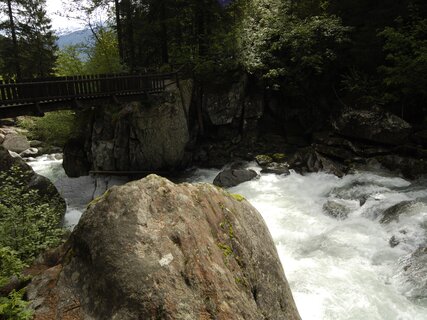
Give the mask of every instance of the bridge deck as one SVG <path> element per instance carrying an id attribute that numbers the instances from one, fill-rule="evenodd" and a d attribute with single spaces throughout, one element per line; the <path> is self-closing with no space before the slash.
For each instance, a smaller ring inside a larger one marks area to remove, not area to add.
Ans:
<path id="1" fill-rule="evenodd" d="M 55 77 L 51 78 L 30 80 L 23 82 L 5 82 L 0 79 L 0 118 L 11 117 L 15 117 L 21 115 L 39 115 L 46 111 L 50 111 L 70 108 L 70 105 L 79 101 L 85 102 L 102 99 L 106 99 L 114 97 L 125 97 L 160 93 L 166 90 L 166 80 L 175 79 L 177 75 L 176 73 L 168 73 L 166 74 L 112 74 L 64 77 Z"/>

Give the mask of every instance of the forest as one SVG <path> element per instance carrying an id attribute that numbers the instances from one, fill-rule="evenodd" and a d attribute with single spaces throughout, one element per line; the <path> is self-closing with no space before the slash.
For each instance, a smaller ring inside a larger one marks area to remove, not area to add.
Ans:
<path id="1" fill-rule="evenodd" d="M 304 202 L 308 213 L 314 207 L 339 221 L 352 218 L 353 205 L 368 215 L 375 211 L 393 208 L 382 222 L 375 221 L 377 228 L 389 227 L 401 211 L 420 199 L 409 197 L 424 191 L 403 179 L 416 179 L 427 171 L 427 2 L 422 0 L 79 0 L 64 2 L 63 17 L 80 20 L 92 34 L 91 41 L 58 48 L 58 35 L 48 14 L 46 0 L 0 0 L 0 85 L 5 81 L 27 82 L 59 76 L 160 73 L 181 70 L 190 81 L 189 121 L 182 93 L 180 99 L 159 97 L 159 103 L 149 98 L 135 105 L 108 105 L 100 112 L 94 107 L 48 113 L 42 118 L 21 117 L 4 121 L 20 128 L 15 132 L 4 130 L 0 121 L 0 319 L 32 319 L 24 288 L 32 279 L 21 273 L 48 250 L 68 241 L 70 232 L 61 225 L 67 207 L 56 189 L 46 192 L 48 183 L 36 175 L 27 163 L 34 153 L 6 171 L 1 168 L 13 162 L 4 147 L 7 136 L 27 134 L 28 148 L 19 151 L 22 156 L 34 141 L 42 156 L 49 154 L 53 166 L 61 161 L 60 169 L 70 177 L 88 176 L 97 165 L 106 172 L 138 170 L 145 165 L 146 141 L 137 137 L 153 131 L 153 144 L 170 143 L 153 157 L 153 162 L 162 163 L 167 153 L 175 153 L 176 165 L 155 168 L 179 171 L 192 167 L 223 168 L 236 160 L 257 163 L 262 170 L 246 180 L 262 181 L 266 190 L 286 176 L 299 188 L 307 190 L 308 198 L 296 198 L 294 208 Z M 183 106 L 170 117 L 176 140 L 170 139 L 148 121 L 144 123 L 142 106 L 149 104 L 172 107 L 182 102 Z M 406 251 L 425 257 L 425 236 L 419 248 L 408 244 L 411 236 L 425 235 L 425 221 L 421 231 L 414 231 L 402 223 L 399 230 L 388 230 L 384 252 L 399 245 L 400 240 Z M 235 232 L 227 212 L 218 230 L 227 236 L 217 243 L 221 258 L 228 264 L 235 253 L 227 241 L 235 241 Z M 353 135 L 351 124 L 333 128 L 331 124 L 344 110 L 358 110 L 362 123 L 360 131 Z M 369 165 L 371 160 L 393 171 L 396 176 L 381 177 L 352 170 L 363 163 Z M 89 204 L 76 210 L 92 212 L 91 207 L 110 198 L 107 189 Z M 364 117 L 364 110 L 373 111 L 373 122 L 385 126 L 376 130 Z M 254 137 L 247 131 L 261 131 L 261 127 L 269 129 L 267 137 Z M 245 196 L 223 192 L 227 200 L 246 201 Z M 392 191 L 405 193 L 404 202 L 395 204 Z M 271 196 L 265 190 L 252 190 L 246 185 L 237 190 L 258 192 L 267 199 Z M 263 181 L 261 174 L 277 174 L 281 179 Z M 271 192 L 275 205 L 284 200 L 272 188 Z M 240 274 L 233 282 L 242 287 L 249 288 Z M 333 176 L 303 176 L 318 171 L 329 173 Z M 366 209 L 365 203 L 381 204 L 385 208 Z M 294 220 L 299 232 L 307 227 L 298 218 Z M 30 189 L 28 184 L 42 183 L 42 191 Z M 258 288 L 250 288 L 250 296 L 256 300 Z M 232 261 L 239 269 L 243 264 L 238 256 Z M 308 197 L 325 200 L 321 207 Z M 173 235 L 170 240 L 180 247 L 182 242 Z M 261 111 L 249 109 L 260 101 Z M 99 10 L 106 14 L 101 19 L 94 18 Z M 323 191 L 324 185 L 331 186 L 327 197 Z M 363 194 L 365 186 L 377 192 Z M 351 192 L 358 188 L 363 189 L 356 197 Z M 421 217 L 426 208 L 425 198 L 422 202 Z M 209 301 L 205 303 L 216 320 Z M 292 143 L 294 136 L 303 140 Z M 287 181 L 276 188 L 287 187 Z M 297 156 L 286 154 L 291 149 Z M 170 260 L 161 258 L 160 265 Z M 191 279 L 184 278 L 187 287 Z M 6 287 L 12 282 L 13 290 Z"/>
<path id="2" fill-rule="evenodd" d="M 422 118 L 427 89 L 425 76 L 427 65 L 427 5 L 423 0 L 383 1 L 269 0 L 252 1 L 184 0 L 140 1 L 124 0 L 108 1 L 104 0 L 74 1 L 70 12 L 76 11 L 90 26 L 94 35 L 94 43 L 80 47 L 73 46 L 59 51 L 55 43 L 56 38 L 45 9 L 45 1 L 41 0 L 2 1 L 3 20 L 0 26 L 1 32 L 0 72 L 3 78 L 24 79 L 57 75 L 116 72 L 144 72 L 156 70 L 166 70 L 172 66 L 189 65 L 198 83 L 222 82 L 246 72 L 259 87 L 283 98 L 286 102 L 296 106 L 332 110 L 347 105 L 354 107 L 382 106 L 412 122 Z M 91 12 L 102 6 L 110 14 L 102 26 L 90 20 Z M 83 62 L 79 54 L 83 50 L 90 57 Z"/>

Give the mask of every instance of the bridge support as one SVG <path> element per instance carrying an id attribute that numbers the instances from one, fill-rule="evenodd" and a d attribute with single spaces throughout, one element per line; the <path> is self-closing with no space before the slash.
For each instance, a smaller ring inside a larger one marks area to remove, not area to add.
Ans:
<path id="1" fill-rule="evenodd" d="M 35 115 L 37 117 L 43 117 L 45 114 L 40 107 L 40 106 L 39 102 L 36 102 L 35 105 L 36 112 Z"/>

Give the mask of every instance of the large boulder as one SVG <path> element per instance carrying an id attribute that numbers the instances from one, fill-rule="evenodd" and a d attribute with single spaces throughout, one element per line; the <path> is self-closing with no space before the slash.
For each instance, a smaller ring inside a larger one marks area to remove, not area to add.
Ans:
<path id="1" fill-rule="evenodd" d="M 189 157 L 186 148 L 190 140 L 188 117 L 190 98 L 185 93 L 182 97 L 176 85 L 170 85 L 164 93 L 149 97 L 148 100 L 127 102 L 120 105 L 109 105 L 96 107 L 91 115 L 83 115 L 91 120 L 85 120 L 89 125 L 83 131 L 79 139 L 74 139 L 67 144 L 64 150 L 64 166 L 67 174 L 74 177 L 84 175 L 90 170 L 101 171 L 165 171 L 185 167 Z M 179 83 L 189 91 L 192 87 L 191 81 L 183 81 Z"/>
<path id="2" fill-rule="evenodd" d="M 36 311 L 35 319 L 69 319 L 178 319 L 217 319 L 221 320 L 300 319 L 270 234 L 260 214 L 243 197 L 235 197 L 209 184 L 186 184 L 176 185 L 163 178 L 153 175 L 141 180 L 113 188 L 89 207 L 71 236 L 67 253 L 61 264 L 50 269 L 34 279 L 27 292 L 33 306 L 40 306 Z"/>
<path id="3" fill-rule="evenodd" d="M 28 140 L 25 136 L 17 134 L 9 134 L 7 135 L 6 135 L 2 144 L 5 149 L 18 153 L 20 153 L 30 148 L 30 144 Z"/>
<path id="4" fill-rule="evenodd" d="M 332 123 L 336 131 L 340 134 L 347 137 L 370 141 L 388 145 L 398 145 L 404 143 L 408 138 L 412 129 L 410 124 L 398 117 L 389 113 L 377 110 L 360 110 L 348 109 L 343 111 L 339 117 Z"/>
<path id="5" fill-rule="evenodd" d="M 233 187 L 245 182 L 249 181 L 257 177 L 259 175 L 254 170 L 242 169 L 227 169 L 220 172 L 214 179 L 213 184 L 220 187 L 227 188 Z"/>

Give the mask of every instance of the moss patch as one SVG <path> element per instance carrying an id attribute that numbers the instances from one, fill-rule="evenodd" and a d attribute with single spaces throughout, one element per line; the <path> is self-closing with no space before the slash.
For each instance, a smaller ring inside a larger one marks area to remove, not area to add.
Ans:
<path id="1" fill-rule="evenodd" d="M 107 190 L 105 193 L 98 197 L 97 197 L 90 202 L 87 206 L 87 208 L 91 208 L 90 207 L 95 205 L 101 201 L 110 194 L 110 190 Z"/>
<path id="2" fill-rule="evenodd" d="M 246 200 L 245 197 L 239 194 L 230 194 L 231 197 L 240 202 L 243 202 L 241 201 Z"/>
<path id="3" fill-rule="evenodd" d="M 276 162 L 284 162 L 286 159 L 286 155 L 282 153 L 276 153 L 272 155 L 272 159 Z"/>

